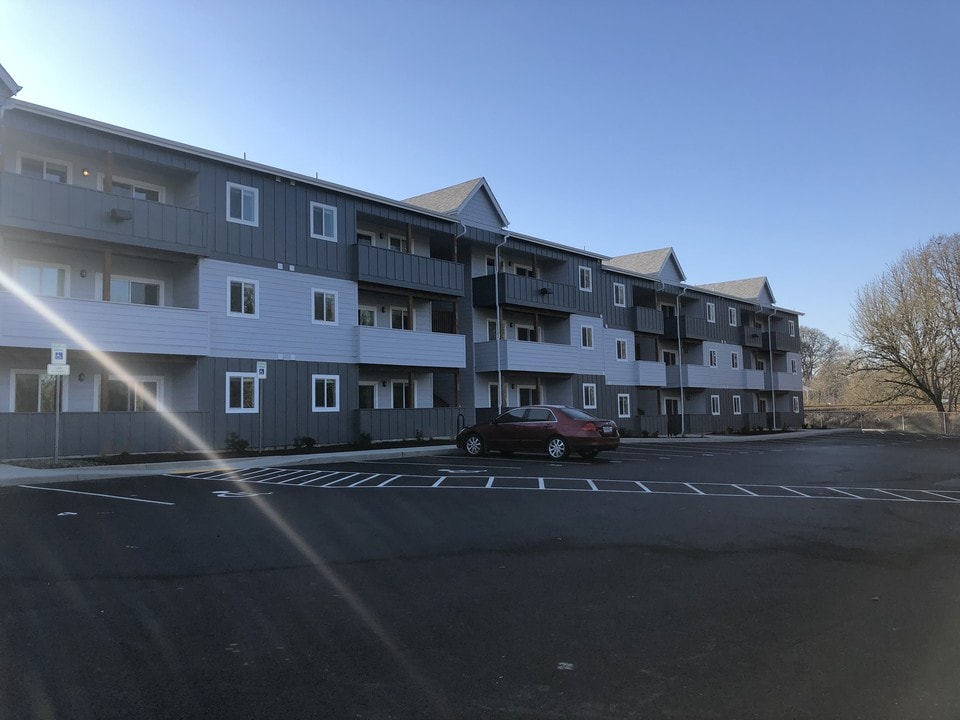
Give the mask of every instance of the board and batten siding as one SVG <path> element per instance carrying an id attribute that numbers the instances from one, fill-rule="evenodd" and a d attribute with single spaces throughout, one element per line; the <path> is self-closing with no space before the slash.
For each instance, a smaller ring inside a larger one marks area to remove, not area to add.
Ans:
<path id="1" fill-rule="evenodd" d="M 355 283 L 340 279 L 205 259 L 200 265 L 200 304 L 210 315 L 210 356 L 261 359 L 290 359 L 325 362 L 356 362 L 357 288 Z M 258 317 L 241 317 L 228 314 L 229 278 L 258 282 L 257 301 Z M 317 324 L 313 322 L 313 289 L 337 292 L 337 325 Z"/>

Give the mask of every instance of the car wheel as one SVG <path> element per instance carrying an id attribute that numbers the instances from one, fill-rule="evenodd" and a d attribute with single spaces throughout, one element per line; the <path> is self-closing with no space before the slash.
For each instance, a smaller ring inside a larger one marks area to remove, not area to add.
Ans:
<path id="1" fill-rule="evenodd" d="M 473 456 L 478 456 L 484 454 L 485 450 L 484 444 L 482 439 L 477 433 L 472 433 L 464 440 L 464 448 L 467 454 Z"/>
<path id="2" fill-rule="evenodd" d="M 566 440 L 558 435 L 549 439 L 547 443 L 547 452 L 550 457 L 556 460 L 561 460 L 566 458 L 569 454 L 569 446 Z"/>
<path id="3" fill-rule="evenodd" d="M 591 459 L 597 456 L 600 450 L 592 449 L 594 450 L 583 450 L 578 452 L 580 456 L 586 459 Z"/>

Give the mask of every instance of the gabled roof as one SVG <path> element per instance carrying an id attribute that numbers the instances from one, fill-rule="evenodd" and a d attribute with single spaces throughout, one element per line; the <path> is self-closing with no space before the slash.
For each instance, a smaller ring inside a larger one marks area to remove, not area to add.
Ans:
<path id="1" fill-rule="evenodd" d="M 11 97 L 22 89 L 13 79 L 5 69 L 0 64 L 0 98 L 6 99 Z"/>
<path id="2" fill-rule="evenodd" d="M 766 276 L 746 279 L 699 285 L 697 287 L 711 291 L 767 305 L 773 305 L 776 301 Z"/>
<path id="3" fill-rule="evenodd" d="M 409 198 L 402 202 L 437 212 L 455 216 L 460 214 L 471 202 L 478 193 L 483 192 L 487 200 L 492 206 L 501 222 L 500 227 L 507 227 L 509 223 L 485 178 L 481 177 L 442 189 Z"/>
<path id="4" fill-rule="evenodd" d="M 680 266 L 672 247 L 658 249 L 614 257 L 606 264 L 615 267 L 624 269 L 639 274 L 659 277 L 671 264 L 674 272 L 669 275 L 678 277 L 680 281 L 685 281 L 686 277 Z"/>

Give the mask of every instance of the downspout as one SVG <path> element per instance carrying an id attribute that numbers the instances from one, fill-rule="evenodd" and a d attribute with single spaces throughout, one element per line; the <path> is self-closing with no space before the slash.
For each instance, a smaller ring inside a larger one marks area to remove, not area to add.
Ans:
<path id="1" fill-rule="evenodd" d="M 504 390 L 502 378 L 501 344 L 502 326 L 501 309 L 499 299 L 499 279 L 500 271 L 499 250 L 508 240 L 510 234 L 505 234 L 502 241 L 495 248 L 495 287 L 496 331 L 497 369 L 498 415 L 503 413 L 503 398 Z"/>
<path id="2" fill-rule="evenodd" d="M 774 376 L 773 355 L 772 317 L 777 313 L 776 308 L 772 308 L 773 312 L 768 317 L 768 344 L 770 368 L 771 390 L 772 420 L 772 430 L 777 431 L 777 419 L 775 401 Z"/>
<path id="3" fill-rule="evenodd" d="M 681 437 L 685 437 L 685 406 L 684 389 L 682 377 L 682 364 L 683 344 L 680 329 L 680 317 L 682 305 L 681 300 L 682 296 L 685 295 L 687 288 L 682 286 L 680 294 L 678 293 L 676 301 L 676 317 L 678 348 L 678 374 L 680 395 L 681 433 Z"/>

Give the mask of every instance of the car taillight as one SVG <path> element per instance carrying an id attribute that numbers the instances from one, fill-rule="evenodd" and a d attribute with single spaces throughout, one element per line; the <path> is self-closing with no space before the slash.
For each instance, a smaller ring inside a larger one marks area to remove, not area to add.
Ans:
<path id="1" fill-rule="evenodd" d="M 587 422 L 582 426 L 582 430 L 586 432 L 597 432 L 598 429 L 595 423 L 591 422 Z"/>

